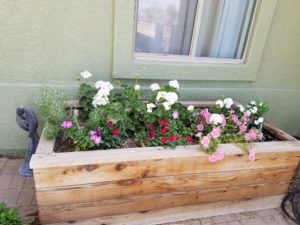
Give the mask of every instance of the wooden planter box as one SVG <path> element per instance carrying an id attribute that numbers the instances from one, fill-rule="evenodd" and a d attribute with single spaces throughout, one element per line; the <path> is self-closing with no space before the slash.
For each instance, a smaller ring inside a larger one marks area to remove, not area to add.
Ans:
<path id="1" fill-rule="evenodd" d="M 113 224 L 118 218 L 112 215 L 119 215 L 119 219 L 128 220 L 132 214 L 140 218 L 145 217 L 138 223 L 130 222 L 121 224 L 156 224 L 155 215 L 165 218 L 158 222 L 176 221 L 176 215 L 185 214 L 178 217 L 177 220 L 193 217 L 192 212 L 198 217 L 206 210 L 212 209 L 218 214 L 222 214 L 225 208 L 229 212 L 267 208 L 279 206 L 282 195 L 286 192 L 300 158 L 300 142 L 289 135 L 266 122 L 263 126 L 282 141 L 253 143 L 252 147 L 256 152 L 256 158 L 254 162 L 248 160 L 248 155 L 244 155 L 240 148 L 232 144 L 220 144 L 218 148 L 226 153 L 225 159 L 216 163 L 210 163 L 207 156 L 199 150 L 199 145 L 185 146 L 179 146 L 174 150 L 161 147 L 153 147 L 115 150 L 60 153 L 53 152 L 54 141 L 47 141 L 41 138 L 36 153 L 32 158 L 30 165 L 34 172 L 35 185 L 40 219 L 43 224 L 66 221 L 73 221 L 90 218 L 103 217 L 103 224 Z M 192 104 L 205 106 L 213 104 L 210 102 L 194 103 Z M 144 222 L 148 211 L 148 222 Z M 210 216 L 211 214 L 205 212 L 204 216 Z M 223 211 L 217 212 L 216 208 Z M 121 215 L 131 213 L 127 216 Z"/>

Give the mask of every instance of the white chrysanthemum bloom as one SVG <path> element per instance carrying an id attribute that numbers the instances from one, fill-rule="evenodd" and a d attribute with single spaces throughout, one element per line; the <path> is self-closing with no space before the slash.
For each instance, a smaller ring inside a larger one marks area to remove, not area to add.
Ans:
<path id="1" fill-rule="evenodd" d="M 170 103 L 166 101 L 166 102 L 163 103 L 163 105 L 165 109 L 166 110 L 170 110 L 171 108 L 171 104 Z"/>
<path id="2" fill-rule="evenodd" d="M 230 109 L 233 103 L 233 100 L 231 98 L 228 98 L 224 99 L 224 104 L 227 109 Z"/>
<path id="3" fill-rule="evenodd" d="M 223 108 L 224 104 L 222 100 L 217 100 L 215 104 L 218 105 L 219 105 L 220 108 Z"/>
<path id="4" fill-rule="evenodd" d="M 167 101 L 172 105 L 177 102 L 178 98 L 178 95 L 174 92 L 167 92 L 164 97 L 166 101 Z"/>
<path id="5" fill-rule="evenodd" d="M 95 87 L 98 89 L 106 89 L 110 91 L 114 89 L 113 84 L 112 86 L 110 82 L 100 81 L 102 80 L 98 81 L 95 83 Z"/>
<path id="6" fill-rule="evenodd" d="M 165 99 L 165 97 L 167 93 L 168 92 L 162 91 L 160 91 L 157 93 L 156 100 L 158 102 L 162 101 L 161 100 L 161 99 Z"/>
<path id="7" fill-rule="evenodd" d="M 153 103 L 150 103 L 146 105 L 147 109 L 147 112 L 150 113 L 152 112 L 152 109 L 156 107 Z"/>
<path id="8" fill-rule="evenodd" d="M 255 101 L 251 101 L 250 104 L 252 105 L 256 105 L 256 102 Z"/>
<path id="9" fill-rule="evenodd" d="M 244 112 L 245 109 L 243 105 L 237 105 L 238 109 L 239 107 L 240 112 Z"/>
<path id="10" fill-rule="evenodd" d="M 256 113 L 258 109 L 256 108 L 258 107 L 254 107 L 250 109 L 251 113 Z"/>
<path id="11" fill-rule="evenodd" d="M 179 88 L 179 84 L 177 80 L 173 80 L 169 81 L 169 86 L 173 87 L 177 89 Z"/>
<path id="12" fill-rule="evenodd" d="M 89 71 L 85 71 L 80 73 L 81 77 L 85 78 L 83 79 L 87 79 L 93 76 L 92 75 Z"/>
<path id="13" fill-rule="evenodd" d="M 217 114 L 212 114 L 210 118 L 209 122 L 215 125 L 222 124 L 222 119 L 221 115 Z"/>
<path id="14" fill-rule="evenodd" d="M 258 120 L 259 123 L 263 123 L 264 119 L 263 117 L 259 117 Z"/>
<path id="15" fill-rule="evenodd" d="M 160 88 L 159 84 L 155 83 L 154 83 L 150 85 L 150 89 L 153 91 L 161 90 L 160 89 Z"/>
<path id="16" fill-rule="evenodd" d="M 193 111 L 194 110 L 194 106 L 193 105 L 189 105 L 187 108 L 188 111 Z"/>
<path id="17" fill-rule="evenodd" d="M 134 87 L 135 90 L 140 90 L 140 85 L 136 84 Z"/>

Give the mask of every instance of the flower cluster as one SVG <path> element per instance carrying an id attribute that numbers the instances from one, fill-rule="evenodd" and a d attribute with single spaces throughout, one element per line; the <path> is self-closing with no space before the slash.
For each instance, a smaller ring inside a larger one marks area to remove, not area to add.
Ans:
<path id="1" fill-rule="evenodd" d="M 114 89 L 113 85 L 110 84 L 110 82 L 101 81 L 97 81 L 95 84 L 96 89 L 98 89 L 98 90 L 97 94 L 93 97 L 93 101 L 92 103 L 94 107 L 97 107 L 99 105 L 105 105 L 109 103 L 109 99 L 110 91 Z"/>
<path id="2" fill-rule="evenodd" d="M 131 85 L 122 85 L 120 82 L 120 91 L 116 93 L 112 92 L 114 87 L 110 82 L 98 80 L 93 87 L 85 81 L 93 75 L 87 71 L 83 71 L 81 75 L 83 79 L 79 89 L 80 103 L 84 105 L 84 111 L 75 110 L 71 117 L 61 123 L 61 127 L 67 136 L 73 140 L 78 149 L 83 149 L 96 148 L 107 149 L 123 147 L 128 142 L 136 141 L 138 146 L 161 146 L 175 147 L 178 145 L 186 145 L 199 143 L 202 150 L 209 155 L 208 160 L 211 162 L 216 162 L 225 158 L 225 152 L 218 150 L 218 143 L 238 143 L 242 145 L 255 141 L 259 141 L 263 139 L 262 128 L 262 124 L 264 120 L 263 116 L 268 110 L 268 106 L 264 103 L 257 101 L 252 101 L 246 105 L 237 104 L 230 98 L 222 98 L 216 101 L 214 106 L 210 108 L 198 108 L 192 105 L 184 105 L 179 102 L 179 94 L 178 90 L 180 86 L 177 80 L 171 80 L 165 85 L 161 85 L 154 83 L 150 85 L 152 96 L 148 102 L 143 102 L 141 87 L 139 84 Z M 252 150 L 246 150 L 249 154 L 249 160 L 255 160 L 255 152 Z"/>

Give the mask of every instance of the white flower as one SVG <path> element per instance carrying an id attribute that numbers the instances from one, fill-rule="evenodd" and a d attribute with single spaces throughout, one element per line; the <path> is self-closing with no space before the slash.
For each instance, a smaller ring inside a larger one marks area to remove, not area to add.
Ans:
<path id="1" fill-rule="evenodd" d="M 259 105 L 259 106 L 263 106 L 263 102 L 262 101 Z"/>
<path id="2" fill-rule="evenodd" d="M 95 83 L 95 87 L 98 89 L 106 89 L 110 91 L 114 89 L 113 85 L 110 84 L 110 82 L 100 81 L 102 80 L 98 81 Z"/>
<path id="3" fill-rule="evenodd" d="M 110 94 L 110 90 L 108 89 L 102 89 L 102 88 L 98 90 L 97 95 L 102 96 L 106 95 L 107 96 L 111 95 Z"/>
<path id="4" fill-rule="evenodd" d="M 156 100 L 158 103 L 161 99 L 165 99 L 165 97 L 167 93 L 168 92 L 162 91 L 160 91 L 157 93 Z"/>
<path id="5" fill-rule="evenodd" d="M 134 87 L 135 90 L 140 90 L 140 85 L 136 84 Z"/>
<path id="6" fill-rule="evenodd" d="M 168 102 L 164 102 L 163 105 L 165 109 L 166 110 L 170 110 L 171 106 L 172 105 Z"/>
<path id="7" fill-rule="evenodd" d="M 256 108 L 258 107 L 254 107 L 250 109 L 251 113 L 256 113 L 258 109 Z"/>
<path id="8" fill-rule="evenodd" d="M 255 101 L 251 101 L 250 104 L 252 105 L 256 105 L 256 102 Z"/>
<path id="9" fill-rule="evenodd" d="M 87 79 L 93 76 L 92 75 L 89 71 L 83 71 L 85 72 L 81 72 L 80 75 L 85 79 Z"/>
<path id="10" fill-rule="evenodd" d="M 228 98 L 224 99 L 224 104 L 227 109 L 230 109 L 233 103 L 233 100 L 231 98 Z"/>
<path id="11" fill-rule="evenodd" d="M 155 83 L 154 83 L 150 85 L 150 89 L 153 91 L 160 90 L 160 88 L 159 84 Z"/>
<path id="12" fill-rule="evenodd" d="M 245 113 L 248 117 L 252 114 L 251 113 L 248 109 Z"/>
<path id="13" fill-rule="evenodd" d="M 76 117 L 77 118 L 79 114 L 79 110 L 77 109 L 76 108 L 73 112 L 74 117 Z"/>
<path id="14" fill-rule="evenodd" d="M 240 112 L 244 112 L 245 109 L 244 106 L 240 105 L 237 105 L 238 109 L 239 107 Z"/>
<path id="15" fill-rule="evenodd" d="M 263 123 L 264 119 L 263 117 L 259 117 L 258 119 L 254 121 L 255 125 L 258 125 Z"/>
<path id="16" fill-rule="evenodd" d="M 153 103 L 150 103 L 146 105 L 147 109 L 147 112 L 150 113 L 152 112 L 152 109 L 156 107 Z"/>
<path id="17" fill-rule="evenodd" d="M 169 81 L 169 86 L 173 87 L 177 89 L 179 88 L 179 84 L 177 80 L 173 80 Z"/>
<path id="18" fill-rule="evenodd" d="M 210 118 L 209 122 L 215 125 L 222 124 L 222 119 L 221 115 L 217 114 L 212 114 Z"/>
<path id="19" fill-rule="evenodd" d="M 167 101 L 172 105 L 177 102 L 178 98 L 178 95 L 174 92 L 167 92 L 164 97 L 166 101 Z"/>
<path id="20" fill-rule="evenodd" d="M 105 105 L 109 103 L 108 97 L 106 95 L 102 95 L 96 94 L 93 99 L 93 102 L 92 103 L 94 107 L 97 107 L 99 105 Z"/>
<path id="21" fill-rule="evenodd" d="M 189 105 L 187 108 L 188 111 L 193 111 L 194 110 L 194 106 L 193 105 Z"/>
<path id="22" fill-rule="evenodd" d="M 218 105 L 219 105 L 220 108 L 223 108 L 224 104 L 222 100 L 217 100 L 215 104 Z"/>

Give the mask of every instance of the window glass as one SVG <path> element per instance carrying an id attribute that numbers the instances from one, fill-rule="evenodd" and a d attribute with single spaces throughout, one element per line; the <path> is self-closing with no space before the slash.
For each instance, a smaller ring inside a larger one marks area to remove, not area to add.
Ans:
<path id="1" fill-rule="evenodd" d="M 247 41 L 256 3 L 256 0 L 159 0 L 137 0 L 137 7 L 135 45 L 135 51 L 145 53 L 154 53 L 162 55 L 183 55 L 193 57 L 202 57 L 232 59 L 242 59 L 244 54 L 246 43 Z"/>

